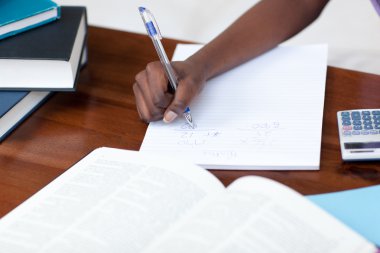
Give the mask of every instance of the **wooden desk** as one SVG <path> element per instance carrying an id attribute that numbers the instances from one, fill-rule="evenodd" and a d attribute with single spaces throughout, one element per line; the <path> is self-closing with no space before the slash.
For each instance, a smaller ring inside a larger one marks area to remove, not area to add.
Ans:
<path id="1" fill-rule="evenodd" d="M 136 110 L 132 86 L 136 73 L 143 69 L 149 61 L 157 60 L 157 56 L 148 36 L 90 27 L 88 44 L 89 60 L 88 66 L 81 71 L 77 93 L 57 93 L 10 135 L 0 146 L 0 218 L 42 188 L 94 149 L 104 146 L 134 150 L 139 150 L 147 125 L 140 121 Z M 339 110 L 361 108 L 380 108 L 380 76 L 328 67 L 320 171 L 212 171 L 226 186 L 236 178 L 246 175 L 259 175 L 271 178 L 290 186 L 303 194 L 314 194 L 380 184 L 380 162 L 343 163 L 341 159 L 337 128 L 336 113 Z M 164 43 L 170 57 L 174 50 L 176 41 L 167 39 Z"/>

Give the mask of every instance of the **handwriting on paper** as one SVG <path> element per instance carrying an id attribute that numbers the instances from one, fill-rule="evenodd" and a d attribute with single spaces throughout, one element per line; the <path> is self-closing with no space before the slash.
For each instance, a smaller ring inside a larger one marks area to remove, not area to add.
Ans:
<path id="1" fill-rule="evenodd" d="M 181 125 L 176 131 L 178 139 L 177 140 L 177 145 L 182 146 L 187 146 L 195 148 L 214 143 L 216 146 L 221 141 L 228 139 L 233 141 L 231 142 L 232 148 L 236 145 L 242 145 L 254 147 L 261 147 L 271 145 L 273 141 L 272 136 L 282 128 L 279 121 L 271 121 L 269 122 L 258 122 L 246 124 L 234 129 L 234 131 L 225 131 L 221 129 L 212 128 L 208 129 L 203 129 L 196 126 L 192 128 L 186 124 Z M 234 156 L 233 152 L 229 151 L 224 151 L 221 153 L 215 152 L 211 150 L 208 155 L 216 156 L 229 154 L 229 156 Z"/>
<path id="2" fill-rule="evenodd" d="M 237 130 L 241 132 L 240 136 L 244 138 L 240 138 L 240 144 L 245 145 L 260 147 L 268 146 L 273 144 L 273 135 L 280 130 L 281 130 L 280 122 L 276 121 L 271 121 L 273 122 L 269 122 L 255 123 L 249 124 L 243 127 L 239 127 Z"/>
<path id="3" fill-rule="evenodd" d="M 176 129 L 179 138 L 177 144 L 182 146 L 184 145 L 188 146 L 195 147 L 207 144 L 211 139 L 213 139 L 218 138 L 221 134 L 221 132 L 215 129 L 202 129 L 197 127 L 195 124 L 193 129 L 188 124 L 184 124 L 178 129 Z"/>

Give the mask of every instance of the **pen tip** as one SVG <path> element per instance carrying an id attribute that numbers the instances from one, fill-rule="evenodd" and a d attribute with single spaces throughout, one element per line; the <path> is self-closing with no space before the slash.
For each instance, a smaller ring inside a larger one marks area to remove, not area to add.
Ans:
<path id="1" fill-rule="evenodd" d="M 194 124 L 192 118 L 192 117 L 189 111 L 185 111 L 184 115 L 187 122 L 192 129 L 194 129 Z"/>
<path id="2" fill-rule="evenodd" d="M 145 8 L 144 7 L 140 7 L 138 8 L 140 12 L 144 12 L 145 10 Z"/>

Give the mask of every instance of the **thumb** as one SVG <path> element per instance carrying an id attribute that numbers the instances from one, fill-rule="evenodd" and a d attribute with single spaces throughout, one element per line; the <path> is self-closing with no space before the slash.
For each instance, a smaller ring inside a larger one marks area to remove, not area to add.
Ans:
<path id="1" fill-rule="evenodd" d="M 182 115 L 186 108 L 189 104 L 190 102 L 190 98 L 189 98 L 182 93 L 180 89 L 177 89 L 177 92 L 176 92 L 173 100 L 166 110 L 164 114 L 164 116 L 163 120 L 166 124 L 171 122 L 179 116 L 177 115 Z"/>

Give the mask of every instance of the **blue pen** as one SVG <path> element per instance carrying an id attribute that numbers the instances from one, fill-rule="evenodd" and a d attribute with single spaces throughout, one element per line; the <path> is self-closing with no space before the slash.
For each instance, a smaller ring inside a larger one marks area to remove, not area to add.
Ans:
<path id="1" fill-rule="evenodd" d="M 147 9 L 143 7 L 139 7 L 139 11 L 142 18 L 148 34 L 152 40 L 153 43 L 161 62 L 163 66 L 167 77 L 171 86 L 174 91 L 176 90 L 178 81 L 175 73 L 169 61 L 161 42 L 162 37 L 157 24 L 154 17 L 151 12 Z M 187 107 L 183 114 L 188 124 L 194 129 L 194 126 L 192 118 L 189 107 Z"/>

